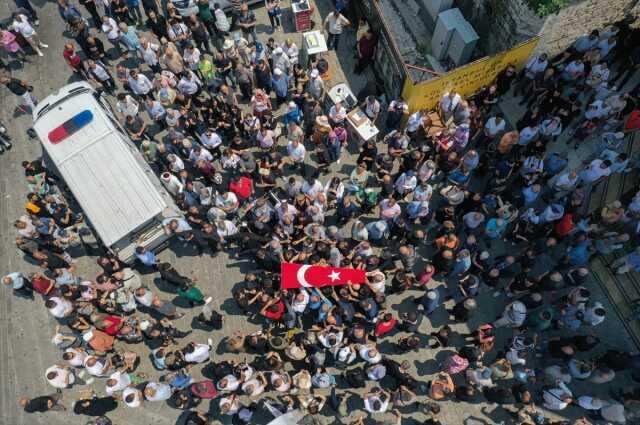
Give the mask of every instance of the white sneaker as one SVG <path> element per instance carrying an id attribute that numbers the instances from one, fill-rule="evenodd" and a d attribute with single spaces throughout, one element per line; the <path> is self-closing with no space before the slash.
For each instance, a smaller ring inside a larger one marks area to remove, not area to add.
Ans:
<path id="1" fill-rule="evenodd" d="M 212 297 L 209 297 L 205 299 L 204 305 L 206 305 L 210 304 L 213 299 Z"/>
<path id="2" fill-rule="evenodd" d="M 209 346 L 212 347 L 213 347 L 213 342 L 211 338 L 207 338 L 209 339 L 207 341 Z"/>
<path id="3" fill-rule="evenodd" d="M 44 56 L 42 52 L 39 50 L 37 52 L 38 56 L 42 57 Z"/>
<path id="4" fill-rule="evenodd" d="M 41 43 L 40 42 L 39 46 L 44 48 L 48 48 L 49 46 L 47 44 Z"/>

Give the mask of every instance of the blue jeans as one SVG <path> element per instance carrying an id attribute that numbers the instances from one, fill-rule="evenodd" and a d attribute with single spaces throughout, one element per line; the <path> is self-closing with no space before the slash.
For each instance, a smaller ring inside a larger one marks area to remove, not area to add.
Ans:
<path id="1" fill-rule="evenodd" d="M 327 47 L 330 51 L 332 48 L 337 51 L 338 47 L 339 41 L 341 34 L 336 34 L 328 33 Z"/>
<path id="2" fill-rule="evenodd" d="M 329 144 L 328 146 L 328 150 L 329 156 L 332 161 L 337 161 L 340 159 L 341 153 L 341 144 L 333 145 Z"/>

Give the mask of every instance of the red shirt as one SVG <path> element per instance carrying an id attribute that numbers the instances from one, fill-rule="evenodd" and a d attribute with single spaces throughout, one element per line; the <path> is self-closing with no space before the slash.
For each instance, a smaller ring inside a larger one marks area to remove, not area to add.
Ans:
<path id="1" fill-rule="evenodd" d="M 252 194 L 253 190 L 253 184 L 252 180 L 248 178 L 243 176 L 238 179 L 238 181 L 231 181 L 229 188 L 239 199 L 243 200 L 248 198 Z"/>
<path id="2" fill-rule="evenodd" d="M 266 318 L 273 320 L 279 320 L 283 315 L 285 310 L 285 306 L 282 300 L 280 300 L 275 304 L 274 304 L 268 308 L 267 308 L 263 314 Z M 276 312 L 272 310 L 275 305 L 277 308 Z"/>
<path id="3" fill-rule="evenodd" d="M 565 236 L 569 234 L 574 227 L 573 218 L 573 214 L 567 212 L 562 218 L 562 219 L 557 222 L 555 226 L 555 231 L 558 236 Z"/>
<path id="4" fill-rule="evenodd" d="M 46 295 L 53 289 L 54 285 L 53 281 L 50 280 L 43 276 L 33 278 L 31 282 L 33 286 L 34 291 L 42 295 Z"/>
<path id="5" fill-rule="evenodd" d="M 383 322 L 379 322 L 376 326 L 375 333 L 377 337 L 379 337 L 393 330 L 396 326 L 397 322 L 395 318 L 393 318 L 389 321 Z"/>
<path id="6" fill-rule="evenodd" d="M 81 60 L 80 56 L 73 51 L 67 50 L 63 51 L 63 56 L 68 63 L 69 63 L 71 67 L 77 70 L 81 69 L 81 64 L 82 60 Z"/>
<path id="7" fill-rule="evenodd" d="M 358 46 L 361 56 L 365 58 L 371 58 L 374 56 L 375 50 L 377 44 L 377 40 L 375 36 L 374 36 L 369 39 L 364 36 L 358 41 Z"/>
<path id="8" fill-rule="evenodd" d="M 121 326 L 122 321 L 123 321 L 121 317 L 111 315 L 103 319 L 103 321 L 108 323 L 111 324 L 107 327 L 102 330 L 109 335 L 113 336 L 117 335 Z"/>
<path id="9" fill-rule="evenodd" d="M 640 129 L 640 109 L 636 109 L 631 112 L 631 113 L 625 125 L 625 131 L 632 131 Z"/>

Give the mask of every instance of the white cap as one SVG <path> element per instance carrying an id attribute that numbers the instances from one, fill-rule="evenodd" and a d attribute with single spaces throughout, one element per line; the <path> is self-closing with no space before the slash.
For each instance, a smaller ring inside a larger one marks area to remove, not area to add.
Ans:
<path id="1" fill-rule="evenodd" d="M 282 72 L 279 68 L 275 68 L 274 71 L 274 75 L 280 76 L 281 74 L 282 76 Z"/>
<path id="2" fill-rule="evenodd" d="M 313 69 L 310 74 L 310 77 L 313 78 L 318 78 L 319 76 L 319 71 L 317 69 Z"/>

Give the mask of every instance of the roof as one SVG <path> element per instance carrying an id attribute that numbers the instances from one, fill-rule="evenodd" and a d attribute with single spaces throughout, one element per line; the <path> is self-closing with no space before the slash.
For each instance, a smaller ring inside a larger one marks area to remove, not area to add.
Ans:
<path id="1" fill-rule="evenodd" d="M 158 181 L 132 144 L 112 125 L 109 117 L 93 96 L 93 90 L 78 90 L 72 99 L 63 101 L 43 113 L 43 109 L 65 98 L 70 90 L 84 87 L 84 83 L 76 83 L 62 88 L 59 92 L 42 100 L 34 115 L 43 114 L 37 118 L 34 127 L 45 150 L 80 205 L 88 219 L 104 244 L 109 247 L 155 217 L 169 206 L 152 180 Z M 84 110 L 90 110 L 94 119 L 84 127 L 58 144 L 49 143 L 48 135 L 50 131 Z"/>

